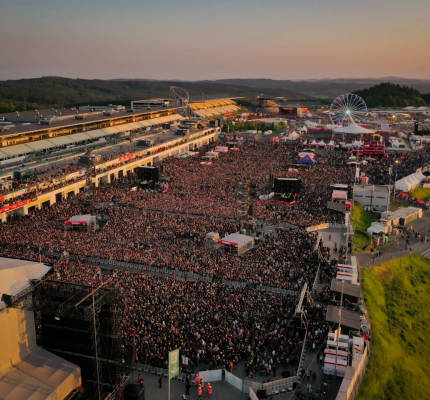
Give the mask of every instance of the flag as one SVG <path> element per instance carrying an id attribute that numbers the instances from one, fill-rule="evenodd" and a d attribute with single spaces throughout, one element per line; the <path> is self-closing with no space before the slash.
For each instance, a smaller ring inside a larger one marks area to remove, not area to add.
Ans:
<path id="1" fill-rule="evenodd" d="M 179 375 L 179 349 L 177 349 L 170 352 L 169 353 L 169 369 L 168 367 L 169 375 L 169 379 L 171 379 Z"/>

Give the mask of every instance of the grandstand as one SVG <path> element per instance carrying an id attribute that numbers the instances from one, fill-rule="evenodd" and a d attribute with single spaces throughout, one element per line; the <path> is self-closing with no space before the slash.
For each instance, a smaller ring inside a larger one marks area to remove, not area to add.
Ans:
<path id="1" fill-rule="evenodd" d="M 193 113 L 197 116 L 204 118 L 208 118 L 233 112 L 239 111 L 240 109 L 232 99 L 222 99 L 220 100 L 214 100 L 203 102 L 198 102 L 190 104 Z"/>
<path id="2" fill-rule="evenodd" d="M 114 126 L 110 126 L 103 128 L 86 131 L 78 133 L 29 142 L 0 148 L 0 160 L 2 160 L 42 151 L 50 150 L 64 146 L 90 142 L 101 138 L 138 130 L 161 124 L 175 122 L 184 119 L 180 114 L 172 114 L 164 116 L 148 119 L 136 122 L 132 122 Z"/>

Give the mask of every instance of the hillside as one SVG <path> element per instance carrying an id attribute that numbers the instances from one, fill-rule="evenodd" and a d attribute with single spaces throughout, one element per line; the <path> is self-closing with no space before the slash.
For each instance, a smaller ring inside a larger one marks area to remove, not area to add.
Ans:
<path id="1" fill-rule="evenodd" d="M 365 89 L 354 92 L 365 100 L 368 107 L 395 107 L 418 106 L 426 105 L 426 102 L 421 94 L 418 90 L 405 86 L 389 83 L 381 83 L 381 84 Z"/>
<path id="2" fill-rule="evenodd" d="M 267 88 L 279 88 L 294 91 L 292 92 L 302 93 L 311 96 L 334 98 L 338 95 L 343 93 L 356 91 L 377 85 L 383 82 L 388 82 L 413 88 L 423 93 L 430 93 L 430 80 L 409 79 L 398 77 L 385 77 L 383 78 L 355 79 L 330 79 L 308 80 L 283 80 L 261 79 L 228 79 L 213 81 L 215 82 L 234 85 L 241 85 L 260 89 Z"/>
<path id="3" fill-rule="evenodd" d="M 430 347 L 427 342 L 430 335 L 430 310 L 428 306 L 430 299 L 430 261 L 418 255 L 403 258 L 387 262 L 363 272 L 363 290 L 372 326 L 372 346 L 370 359 L 365 376 L 360 388 L 358 400 L 415 400 L 430 399 Z"/>
<path id="4" fill-rule="evenodd" d="M 169 86 L 181 86 L 189 92 L 192 99 L 197 100 L 204 98 L 231 97 L 255 97 L 260 94 L 260 90 L 237 85 L 208 82 L 185 82 L 138 80 L 95 80 L 73 79 L 58 77 L 42 77 L 42 78 L 0 81 L 0 112 L 6 112 L 27 109 L 49 107 L 55 107 L 89 104 L 103 104 L 112 103 L 129 104 L 130 100 L 155 97 L 169 97 Z M 274 96 L 283 96 L 293 99 L 305 99 L 308 97 L 285 89 L 278 89 L 268 88 L 264 93 Z"/>

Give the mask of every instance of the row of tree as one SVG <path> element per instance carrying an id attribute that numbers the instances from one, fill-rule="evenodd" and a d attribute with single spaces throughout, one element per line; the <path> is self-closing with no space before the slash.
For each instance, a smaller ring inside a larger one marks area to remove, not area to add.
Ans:
<path id="1" fill-rule="evenodd" d="M 368 107 L 401 107 L 414 106 L 416 107 L 421 106 L 430 105 L 430 94 L 421 94 L 418 90 L 405 86 L 389 83 L 381 83 L 381 84 L 365 89 L 354 92 L 365 100 Z"/>

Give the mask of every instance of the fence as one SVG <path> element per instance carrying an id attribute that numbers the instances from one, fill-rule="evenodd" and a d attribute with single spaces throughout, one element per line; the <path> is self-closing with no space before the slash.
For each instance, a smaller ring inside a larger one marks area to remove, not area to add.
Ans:
<path id="1" fill-rule="evenodd" d="M 304 337 L 304 339 L 302 349 L 299 363 L 296 376 L 297 377 L 297 381 L 300 382 L 301 381 L 302 373 L 305 357 L 306 350 L 307 334 L 308 331 L 307 328 Z"/>
<path id="2" fill-rule="evenodd" d="M 281 379 L 269 382 L 263 384 L 263 389 L 266 390 L 266 394 L 269 395 L 274 395 L 286 392 L 287 391 L 292 391 L 294 387 L 294 384 L 299 381 L 298 380 L 297 376 L 292 376 L 290 377 Z"/>
<path id="3" fill-rule="evenodd" d="M 212 282 L 213 280 L 212 276 L 203 275 L 192 272 L 187 272 L 154 265 L 146 265 L 114 260 L 102 259 L 91 257 L 83 257 L 82 260 L 88 264 L 101 266 L 103 268 L 112 270 L 120 268 L 130 270 L 136 272 L 142 272 L 155 275 L 164 276 L 174 276 L 180 279 L 193 281 L 195 280 L 207 282 Z M 296 296 L 299 292 L 282 288 L 260 285 L 256 285 L 254 288 L 261 291 L 271 292 L 291 296 Z M 249 285 L 249 283 L 244 281 L 223 280 L 224 284 L 232 286 L 236 288 L 243 288 Z M 70 258 L 77 258 L 73 255 L 70 255 Z"/>
<path id="4" fill-rule="evenodd" d="M 249 396 L 250 400 L 259 400 L 254 390 L 255 389 L 250 388 L 249 391 Z"/>
<path id="5" fill-rule="evenodd" d="M 248 394 L 253 399 L 258 399 L 256 392 L 260 390 L 266 390 L 266 395 L 273 395 L 293 390 L 295 382 L 298 382 L 297 376 L 288 377 L 273 381 L 264 383 L 253 381 L 246 378 L 242 379 L 228 371 L 220 369 L 215 370 L 198 371 L 199 376 L 202 377 L 205 382 L 217 382 L 223 380 L 223 373 L 224 371 L 225 381 L 243 393 Z M 136 371 L 166 377 L 168 376 L 168 370 L 163 368 L 154 367 L 147 364 L 136 364 Z M 180 373 L 177 377 L 173 378 L 182 382 L 185 382 L 186 378 L 186 373 Z"/>

